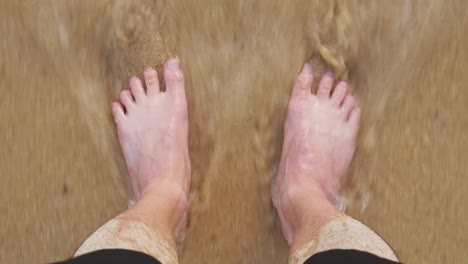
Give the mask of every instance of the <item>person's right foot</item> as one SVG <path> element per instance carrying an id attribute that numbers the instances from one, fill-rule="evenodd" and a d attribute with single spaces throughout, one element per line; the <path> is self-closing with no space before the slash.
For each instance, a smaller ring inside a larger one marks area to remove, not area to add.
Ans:
<path id="1" fill-rule="evenodd" d="M 328 73 L 323 76 L 316 94 L 311 94 L 311 87 L 313 79 L 311 66 L 306 63 L 296 80 L 288 107 L 288 112 L 284 128 L 284 139 L 281 160 L 273 194 L 273 200 L 279 215 L 283 235 L 290 245 L 296 242 L 296 237 L 299 232 L 313 221 L 317 221 L 320 216 L 327 217 L 340 214 L 333 205 L 334 198 L 338 190 L 341 179 L 345 174 L 355 150 L 355 143 L 360 121 L 360 110 L 356 105 L 352 96 L 348 94 L 348 88 L 346 82 L 339 82 L 332 93 L 334 81 L 332 74 Z"/>

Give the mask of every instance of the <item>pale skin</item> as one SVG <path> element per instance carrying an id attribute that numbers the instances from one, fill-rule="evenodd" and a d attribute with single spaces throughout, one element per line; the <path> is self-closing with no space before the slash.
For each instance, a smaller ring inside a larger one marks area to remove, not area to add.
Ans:
<path id="1" fill-rule="evenodd" d="M 334 204 L 334 198 L 338 191 L 340 183 L 345 175 L 355 150 L 355 145 L 360 119 L 361 111 L 348 91 L 348 85 L 343 81 L 334 86 L 335 81 L 331 73 L 326 73 L 321 79 L 316 94 L 312 94 L 311 87 L 313 80 L 312 69 L 309 64 L 304 64 L 302 71 L 296 79 L 289 104 L 287 116 L 284 127 L 284 136 L 282 153 L 274 190 L 272 194 L 274 203 L 278 213 L 283 235 L 291 247 L 292 251 L 315 238 L 322 224 L 335 217 L 344 215 L 337 210 Z"/>
<path id="2" fill-rule="evenodd" d="M 348 94 L 348 88 L 345 82 L 339 82 L 334 89 L 334 79 L 331 74 L 327 74 L 321 79 L 317 94 L 312 94 L 311 87 L 313 79 L 311 65 L 305 64 L 295 83 L 289 104 L 287 117 L 284 127 L 285 132 L 282 156 L 273 194 L 274 205 L 277 209 L 284 237 L 293 249 L 313 239 L 320 227 L 315 224 L 342 214 L 334 207 L 333 200 L 353 156 L 361 112 L 352 96 Z M 164 65 L 163 76 L 167 91 L 160 91 L 158 74 L 154 68 L 145 69 L 143 81 L 136 77 L 132 77 L 129 83 L 130 89 L 121 92 L 119 102 L 113 102 L 112 111 L 117 128 L 119 140 L 126 162 L 136 201 L 134 206 L 122 214 L 123 217 L 142 221 L 151 229 L 173 242 L 184 225 L 188 207 L 188 196 L 190 185 L 191 170 L 188 152 L 188 116 L 183 73 L 178 59 L 171 59 Z"/>
<path id="3" fill-rule="evenodd" d="M 163 75 L 167 91 L 161 91 L 157 71 L 153 68 L 147 68 L 144 72 L 144 83 L 137 77 L 131 77 L 129 84 L 130 90 L 123 90 L 120 95 L 120 102 L 113 102 L 112 111 L 117 128 L 118 136 L 129 174 L 136 201 L 135 205 L 124 213 L 123 216 L 143 221 L 156 232 L 163 235 L 166 239 L 173 242 L 184 224 L 188 206 L 188 197 L 191 175 L 191 170 L 188 152 L 188 116 L 183 74 L 178 59 L 171 59 L 165 64 Z"/>

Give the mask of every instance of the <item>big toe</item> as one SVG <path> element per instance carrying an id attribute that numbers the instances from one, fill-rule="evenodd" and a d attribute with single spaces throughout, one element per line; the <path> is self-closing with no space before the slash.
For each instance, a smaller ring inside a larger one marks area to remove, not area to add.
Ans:
<path id="1" fill-rule="evenodd" d="M 181 68 L 179 59 L 175 58 L 173 59 L 169 59 L 164 66 L 164 79 L 166 87 L 166 91 L 177 98 L 185 99 L 184 76 Z"/>
<path id="2" fill-rule="evenodd" d="M 309 63 L 305 63 L 301 72 L 296 79 L 294 84 L 292 96 L 295 97 L 305 97 L 310 95 L 311 93 L 311 86 L 313 81 L 312 68 L 310 64 Z"/>

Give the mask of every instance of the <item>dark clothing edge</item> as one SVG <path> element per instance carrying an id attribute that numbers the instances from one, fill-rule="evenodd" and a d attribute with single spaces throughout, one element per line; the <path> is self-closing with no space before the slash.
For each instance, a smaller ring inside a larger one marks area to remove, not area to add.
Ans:
<path id="1" fill-rule="evenodd" d="M 158 260 L 144 253 L 130 250 L 120 249 L 104 249 L 88 253 L 62 262 L 58 262 L 55 264 L 104 264 L 108 263 L 117 264 L 161 264 Z M 318 253 L 310 257 L 304 264 L 384 264 L 392 264 L 399 263 L 386 259 L 382 258 L 370 253 L 356 250 L 349 250 L 335 249 Z"/>

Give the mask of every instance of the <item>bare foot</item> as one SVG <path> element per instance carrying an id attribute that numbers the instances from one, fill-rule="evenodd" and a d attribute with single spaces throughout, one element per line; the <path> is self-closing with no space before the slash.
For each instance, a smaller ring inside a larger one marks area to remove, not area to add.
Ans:
<path id="1" fill-rule="evenodd" d="M 187 209 L 187 200 L 190 184 L 190 174 L 191 170 L 188 152 L 188 117 L 183 74 L 180 68 L 180 63 L 178 59 L 171 59 L 164 66 L 164 79 L 166 86 L 165 93 L 160 90 L 157 70 L 150 68 L 146 69 L 144 73 L 145 86 L 138 77 L 132 77 L 129 82 L 130 90 L 123 90 L 120 95 L 120 102 L 113 102 L 112 111 L 117 128 L 118 136 L 127 166 L 134 194 L 137 201 L 134 211 L 141 211 L 145 221 L 169 236 L 176 235 L 182 225 Z M 158 212 L 151 217 L 152 211 Z"/>
<path id="2" fill-rule="evenodd" d="M 361 113 L 352 96 L 347 93 L 348 88 L 346 82 L 339 82 L 332 93 L 334 79 L 331 74 L 325 74 L 320 82 L 317 94 L 311 94 L 311 87 L 313 79 L 311 65 L 305 64 L 302 71 L 296 80 L 288 108 L 288 112 L 284 128 L 284 138 L 282 155 L 273 195 L 274 203 L 279 215 L 283 234 L 290 245 L 297 242 L 299 234 L 308 225 L 312 225 L 321 218 L 332 217 L 341 213 L 332 205 L 341 181 L 352 159 L 355 148 L 355 142 L 358 130 Z"/>

